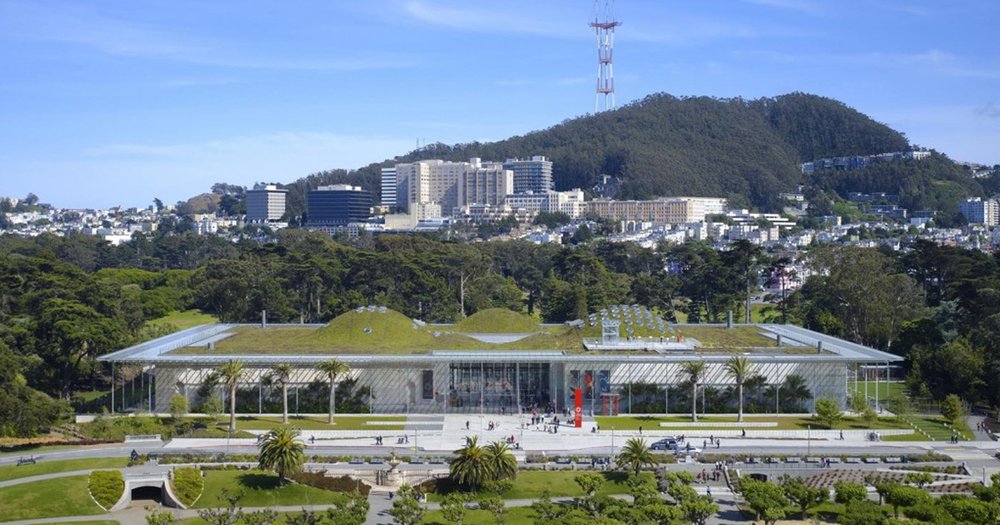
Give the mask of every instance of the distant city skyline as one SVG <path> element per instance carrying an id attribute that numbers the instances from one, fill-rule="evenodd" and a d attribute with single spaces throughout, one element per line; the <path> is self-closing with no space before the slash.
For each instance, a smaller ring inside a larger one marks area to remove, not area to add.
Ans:
<path id="1" fill-rule="evenodd" d="M 406 153 L 420 143 L 490 141 L 542 129 L 593 110 L 596 67 L 592 1 L 389 0 L 365 2 L 193 2 L 141 3 L 103 0 L 91 2 L 0 0 L 0 195 L 22 198 L 29 191 L 58 207 L 147 206 L 157 197 L 168 204 L 208 190 L 213 183 L 288 182 L 324 169 L 353 169 Z M 615 66 L 618 107 L 661 90 L 673 95 L 758 98 L 800 90 L 837 99 L 906 134 L 914 144 L 939 150 L 956 160 L 1000 164 L 1000 59 L 993 37 L 1000 4 L 986 0 L 941 3 L 932 1 L 708 0 L 699 2 L 618 0 Z"/>

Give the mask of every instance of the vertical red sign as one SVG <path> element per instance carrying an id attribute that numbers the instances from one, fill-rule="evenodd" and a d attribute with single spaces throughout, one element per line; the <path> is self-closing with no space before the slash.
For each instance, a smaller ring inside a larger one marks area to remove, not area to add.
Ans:
<path id="1" fill-rule="evenodd" d="M 583 397 L 581 388 L 576 388 L 574 392 L 574 425 L 577 429 L 582 427 L 582 405 Z"/>

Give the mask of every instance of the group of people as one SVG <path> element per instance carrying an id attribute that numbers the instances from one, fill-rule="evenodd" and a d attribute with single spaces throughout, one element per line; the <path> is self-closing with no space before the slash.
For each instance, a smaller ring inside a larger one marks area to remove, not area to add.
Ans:
<path id="1" fill-rule="evenodd" d="M 707 448 L 708 446 L 715 445 L 715 448 L 720 448 L 721 444 L 721 438 L 715 438 L 714 436 L 710 436 L 708 440 L 703 440 L 703 449 Z"/>
<path id="2" fill-rule="evenodd" d="M 408 435 L 405 434 L 397 438 L 396 445 L 408 444 L 409 442 Z M 383 436 L 380 435 L 375 437 L 375 445 L 383 445 Z"/>

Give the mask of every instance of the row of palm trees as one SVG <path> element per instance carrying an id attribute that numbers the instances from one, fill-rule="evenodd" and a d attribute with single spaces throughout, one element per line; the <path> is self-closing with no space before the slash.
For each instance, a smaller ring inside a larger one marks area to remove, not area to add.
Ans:
<path id="1" fill-rule="evenodd" d="M 753 364 L 744 356 L 734 356 L 725 363 L 725 371 L 736 383 L 738 394 L 738 422 L 744 422 L 744 384 L 753 374 Z M 227 389 L 230 403 L 230 431 L 235 431 L 235 416 L 236 388 L 245 370 L 243 361 L 232 360 L 216 369 L 216 373 Z M 348 365 L 335 358 L 318 364 L 316 368 L 327 377 L 330 388 L 328 422 L 332 424 L 335 411 L 335 400 L 336 380 L 349 371 Z M 288 424 L 288 387 L 293 369 L 290 364 L 279 364 L 264 378 L 267 385 L 280 385 L 282 392 L 282 422 Z M 691 416 L 694 422 L 698 422 L 697 403 L 698 388 L 703 379 L 707 369 L 706 363 L 700 360 L 682 363 L 682 371 L 690 382 L 692 391 L 691 400 L 692 405 Z"/>
<path id="2" fill-rule="evenodd" d="M 744 384 L 753 374 L 753 364 L 744 356 L 733 356 L 724 365 L 727 374 L 734 379 L 738 393 L 738 422 L 744 422 L 743 408 L 744 402 Z M 707 369 L 705 361 L 688 361 L 681 364 L 682 371 L 690 382 L 692 390 L 691 401 L 692 405 L 691 416 L 694 422 L 698 422 L 697 403 L 698 389 Z"/>
<path id="3" fill-rule="evenodd" d="M 229 426 L 230 432 L 236 432 L 235 406 L 236 402 L 236 389 L 246 369 L 244 363 L 238 360 L 231 360 L 218 367 L 215 372 L 220 380 L 226 387 L 230 404 L 230 419 Z M 327 378 L 330 388 L 328 418 L 328 423 L 332 424 L 334 420 L 336 383 L 337 379 L 349 371 L 349 367 L 343 362 L 335 358 L 320 363 L 315 367 Z M 288 385 L 290 381 L 293 369 L 291 364 L 277 364 L 264 379 L 265 383 L 269 385 L 280 385 L 282 392 L 282 401 L 283 405 L 282 420 L 283 425 L 288 423 Z"/>

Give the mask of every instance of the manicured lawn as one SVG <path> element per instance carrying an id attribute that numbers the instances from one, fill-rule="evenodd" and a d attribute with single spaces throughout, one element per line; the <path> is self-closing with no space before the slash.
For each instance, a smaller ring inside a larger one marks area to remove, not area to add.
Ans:
<path id="1" fill-rule="evenodd" d="M 576 471 L 553 471 L 521 470 L 518 475 L 511 489 L 500 494 L 504 499 L 527 499 L 540 497 L 545 490 L 549 491 L 551 497 L 573 497 L 583 495 L 582 489 L 573 479 L 584 472 Z M 598 493 L 602 495 L 623 494 L 628 492 L 627 480 L 628 474 L 620 472 L 603 472 L 606 482 Z M 441 501 L 444 496 L 457 488 L 451 485 L 439 485 L 439 491 L 428 495 L 429 501 Z M 642 475 L 652 476 L 651 472 Z"/>
<path id="2" fill-rule="evenodd" d="M 205 324 L 214 324 L 219 321 L 215 316 L 203 313 L 200 310 L 194 309 L 181 312 L 173 312 L 163 317 L 149 321 L 150 325 L 170 325 L 181 330 Z"/>
<path id="3" fill-rule="evenodd" d="M 942 417 L 922 415 L 920 416 L 911 416 L 907 418 L 916 426 L 928 434 L 936 441 L 949 441 L 955 430 L 959 431 L 960 439 L 971 439 L 971 432 L 967 426 L 961 420 L 958 425 L 954 427 L 947 426 L 946 422 Z"/>
<path id="4" fill-rule="evenodd" d="M 0 467 L 0 481 L 4 481 L 46 474 L 79 470 L 126 467 L 128 459 L 123 457 L 120 458 L 97 458 L 51 461 L 41 460 L 37 463 L 18 466 L 8 466 Z"/>
<path id="5" fill-rule="evenodd" d="M 336 415 L 334 421 L 334 426 L 328 425 L 325 417 L 314 418 L 300 417 L 290 417 L 288 427 L 306 430 L 403 430 L 406 418 L 401 416 L 374 416 L 366 415 L 356 416 Z M 283 426 L 280 417 L 238 417 L 237 422 L 237 430 L 268 430 Z M 370 425 L 369 422 L 398 422 L 399 424 L 386 424 Z"/>
<path id="6" fill-rule="evenodd" d="M 37 445 L 29 445 L 13 450 L 6 448 L 0 448 L 0 456 L 6 457 L 13 456 L 25 456 L 36 455 L 47 452 L 71 449 L 81 447 L 78 445 L 52 445 L 48 446 L 43 444 Z M 14 446 L 18 443 L 14 440 L 9 444 Z"/>
<path id="7" fill-rule="evenodd" d="M 673 416 L 669 417 L 655 416 L 598 416 L 594 418 L 598 423 L 602 431 L 608 431 L 613 427 L 617 430 L 637 430 L 640 425 L 645 430 L 652 430 L 681 431 L 695 428 L 702 429 L 709 429 L 713 427 L 702 425 L 695 427 L 659 427 L 660 422 L 681 423 L 690 422 L 690 416 Z M 823 429 L 822 425 L 810 418 L 804 417 L 745 416 L 745 422 L 775 422 L 778 426 L 764 427 L 757 428 L 761 430 L 805 430 L 811 426 L 812 429 Z M 836 429 L 896 429 L 911 428 L 904 422 L 900 422 L 893 418 L 881 418 L 871 425 L 857 418 L 846 418 L 836 425 Z M 736 422 L 736 417 L 704 416 L 699 416 L 699 423 L 729 423 Z M 720 429 L 732 429 L 735 427 L 716 427 Z"/>
<path id="8" fill-rule="evenodd" d="M 534 525 L 536 517 L 535 512 L 529 507 L 514 507 L 508 509 L 503 522 L 507 525 Z M 494 525 L 496 521 L 492 514 L 484 510 L 471 510 L 467 513 L 463 523 L 467 525 Z M 449 525 L 440 511 L 431 511 L 426 513 L 424 518 L 421 523 L 425 525 Z"/>
<path id="9" fill-rule="evenodd" d="M 20 484 L 0 489 L 0 515 L 5 520 L 19 520 L 65 516 L 101 514 L 105 512 L 90 497 L 88 491 L 88 476 L 82 475 Z"/>
<path id="10" fill-rule="evenodd" d="M 244 495 L 239 504 L 244 507 L 253 507 L 283 505 L 304 505 L 334 503 L 341 500 L 343 496 L 334 492 L 289 482 L 282 486 L 278 486 L 278 477 L 272 473 L 256 470 L 207 470 L 204 491 L 201 498 L 195 504 L 194 508 L 210 508 L 226 504 L 222 499 L 223 488 L 234 494 L 242 490 Z"/>
<path id="11" fill-rule="evenodd" d="M 868 397 L 874 399 L 877 391 L 880 402 L 889 399 L 895 395 L 906 395 L 906 386 L 904 382 L 890 382 L 880 381 L 877 386 L 874 381 L 868 381 L 867 388 L 863 381 L 855 382 L 853 391 L 857 394 L 862 394 L 866 392 Z"/>

